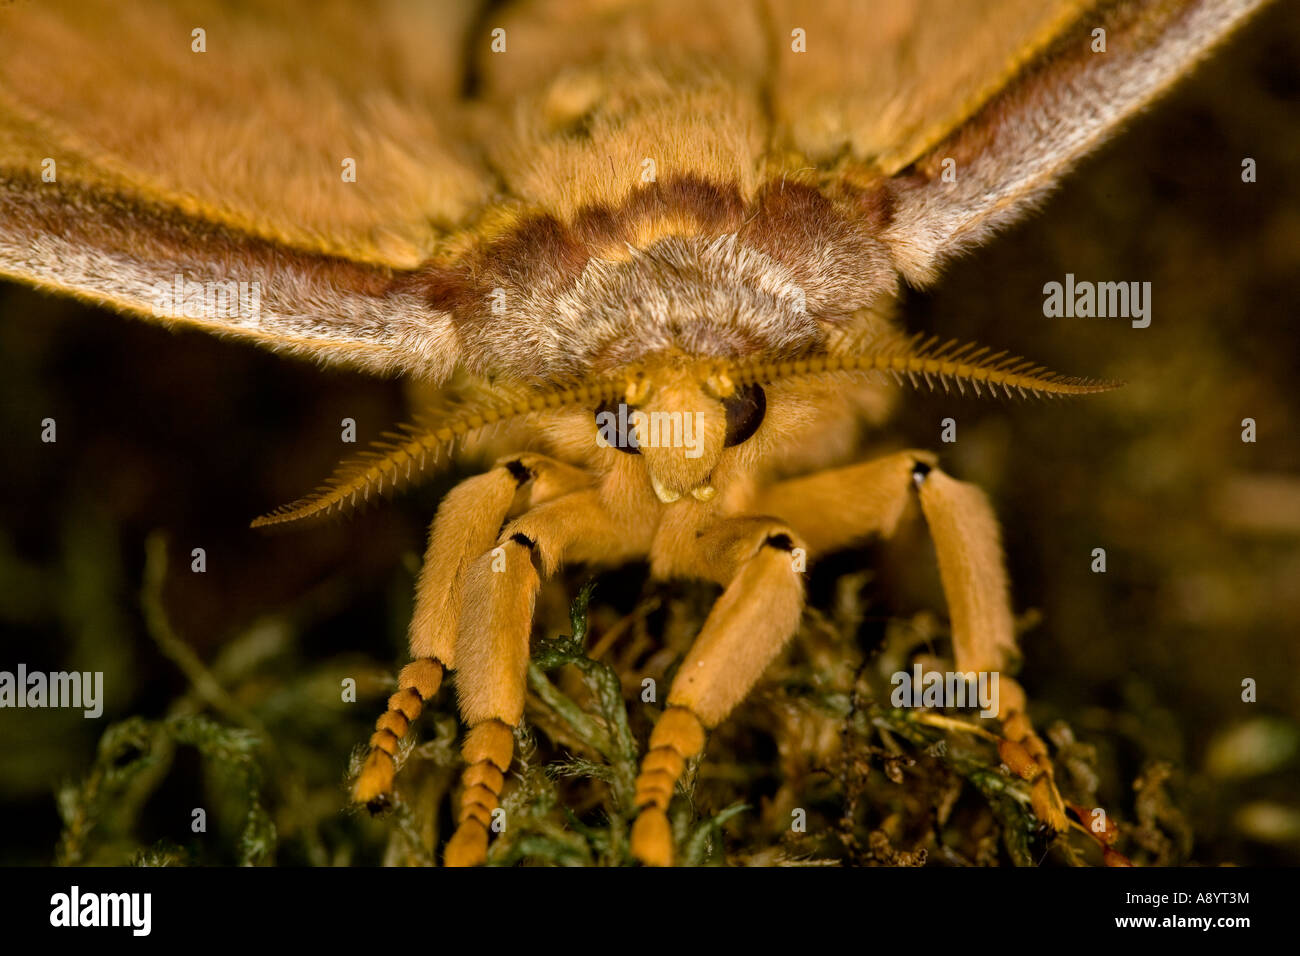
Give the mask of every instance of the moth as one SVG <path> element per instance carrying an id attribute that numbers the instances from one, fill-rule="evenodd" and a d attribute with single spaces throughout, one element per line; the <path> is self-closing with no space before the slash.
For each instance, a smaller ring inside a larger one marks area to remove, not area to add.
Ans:
<path id="1" fill-rule="evenodd" d="M 884 425 L 903 385 L 1053 397 L 1102 392 L 1108 383 L 1064 376 L 985 346 L 909 338 L 894 308 L 902 287 L 932 284 L 944 265 L 1030 211 L 1076 162 L 1174 83 L 1263 4 L 1263 0 L 906 0 L 734 3 L 711 0 L 507 3 L 228 4 L 49 2 L 0 5 L 0 274 L 147 320 L 248 341 L 296 358 L 458 387 L 449 397 L 300 500 L 267 513 L 255 527 L 327 518 L 415 481 L 492 428 L 515 448 L 445 496 L 432 522 L 409 632 L 411 659 L 375 728 L 352 798 L 381 807 L 393 789 L 397 746 L 454 670 L 466 764 L 448 865 L 483 863 L 523 710 L 533 606 L 541 581 L 563 565 L 647 561 L 654 577 L 710 580 L 724 589 L 674 679 L 637 777 L 632 853 L 646 864 L 670 865 L 675 850 L 666 810 L 685 767 L 781 652 L 801 621 L 806 563 L 873 537 L 889 537 L 919 509 L 935 543 L 959 672 L 999 672 L 1016 650 L 998 523 L 982 491 L 945 473 L 928 449 L 859 460 L 857 430 Z M 1034 813 L 1055 831 L 1069 825 L 1047 748 L 1028 721 L 1024 690 L 1003 674 L 997 712 L 1002 760 L 1031 782 Z"/>

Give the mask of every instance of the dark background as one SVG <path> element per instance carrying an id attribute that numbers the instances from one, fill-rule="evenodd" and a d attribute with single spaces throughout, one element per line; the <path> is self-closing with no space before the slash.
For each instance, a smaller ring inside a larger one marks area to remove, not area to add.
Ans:
<path id="1" fill-rule="evenodd" d="M 1120 392 L 1064 403 L 986 401 L 907 393 L 893 427 L 867 452 L 912 445 L 940 450 L 949 472 L 987 488 L 1002 518 L 1017 611 L 1037 614 L 1023 641 L 1025 683 L 1039 724 L 1061 717 L 1098 749 L 1102 791 L 1120 818 L 1139 813 L 1132 783 L 1141 773 L 1166 773 L 1197 863 L 1300 862 L 1300 681 L 1300 446 L 1295 394 L 1300 362 L 1294 329 L 1300 293 L 1300 15 L 1279 3 L 1165 100 L 1084 165 L 1035 216 L 953 267 L 933 290 L 905 297 L 907 325 L 1015 351 L 1063 372 L 1126 380 Z M 161 597 L 172 631 L 223 676 L 233 700 L 282 732 L 267 803 L 277 807 L 296 786 L 298 811 L 279 820 L 283 862 L 377 861 L 384 825 L 343 812 L 348 751 L 366 737 L 394 666 L 405 659 L 405 630 L 426 522 L 458 471 L 352 520 L 281 537 L 249 532 L 248 520 L 314 487 L 341 455 L 339 419 L 354 417 L 363 443 L 410 415 L 403 385 L 318 369 L 191 333 L 175 333 L 0 283 L 0 668 L 104 670 L 105 716 L 85 721 L 79 711 L 19 710 L 0 712 L 0 862 L 51 863 L 59 843 L 58 787 L 90 774 L 100 733 L 114 720 L 195 710 L 187 678 L 164 652 L 142 606 L 148 536 L 165 532 L 167 561 Z M 125 862 L 132 847 L 190 843 L 188 808 L 206 804 L 207 766 L 182 751 L 122 834 L 105 821 L 97 860 Z M 1141 331 L 1118 319 L 1044 319 L 1042 286 L 1070 272 L 1080 280 L 1152 282 L 1153 323 Z M 889 614 L 944 608 L 922 536 L 849 559 L 879 563 L 873 600 Z M 644 598 L 643 567 L 602 576 L 598 597 L 611 621 Z M 215 840 L 190 859 L 229 863 L 236 853 Z M 241 811 L 217 807 L 213 831 L 237 833 Z M 814 572 L 814 595 L 827 593 L 826 577 L 853 569 L 843 560 Z M 337 702 L 342 676 L 360 680 L 360 704 Z M 939 444 L 940 419 L 958 420 L 957 444 Z M 58 444 L 40 443 L 40 421 L 57 419 Z M 189 572 L 193 547 L 207 549 L 207 573 Z M 1258 681 L 1258 703 L 1241 702 L 1242 679 Z M 1090 572 L 1094 547 L 1107 549 L 1107 573 Z M 1241 182 L 1242 158 L 1257 160 L 1258 182 Z M 1259 423 L 1256 444 L 1240 441 L 1244 417 Z"/>

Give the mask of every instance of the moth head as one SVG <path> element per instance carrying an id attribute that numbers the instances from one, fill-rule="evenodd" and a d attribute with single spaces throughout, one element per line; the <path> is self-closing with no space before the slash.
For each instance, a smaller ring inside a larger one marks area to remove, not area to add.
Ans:
<path id="1" fill-rule="evenodd" d="M 765 391 L 756 383 L 737 385 L 723 368 L 711 372 L 688 363 L 663 363 L 650 373 L 639 373 L 629 377 L 628 384 L 617 402 L 604 401 L 595 408 L 596 444 L 641 457 L 657 498 L 669 504 L 688 494 L 702 501 L 709 501 L 718 491 L 710 479 L 725 450 L 747 442 L 761 425 L 766 409 Z"/>

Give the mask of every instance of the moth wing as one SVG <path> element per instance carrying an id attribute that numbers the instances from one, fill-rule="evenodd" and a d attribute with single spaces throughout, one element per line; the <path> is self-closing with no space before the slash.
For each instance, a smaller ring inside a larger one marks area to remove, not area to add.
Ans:
<path id="1" fill-rule="evenodd" d="M 946 259 L 982 242 L 1030 208 L 1083 156 L 1159 95 L 1267 0 L 1133 0 L 1121 4 L 1072 0 L 995 0 L 976 4 L 957 0 L 891 0 L 870 4 L 819 4 L 807 11 L 786 0 L 785 23 L 809 21 L 808 53 L 783 52 L 773 89 L 774 110 L 789 145 L 848 184 L 859 185 L 889 176 L 891 221 L 881 234 L 900 272 L 913 284 L 930 281 Z"/>
<path id="2" fill-rule="evenodd" d="M 493 197 L 493 183 L 465 132 L 475 121 L 460 102 L 473 4 L 392 0 L 367 5 L 364 18 L 346 4 L 293 2 L 250 6 L 202 0 L 121 4 L 105 0 L 46 0 L 0 6 L 0 273 L 155 319 L 252 339 L 273 348 L 378 371 L 445 374 L 456 357 L 450 321 L 391 280 L 436 255 L 447 233 L 480 215 Z"/>
<path id="3" fill-rule="evenodd" d="M 776 144 L 827 170 L 847 158 L 860 174 L 893 176 L 967 120 L 1097 0 L 876 0 L 870 3 L 836 0 L 808 4 L 793 0 L 772 0 L 770 18 L 776 46 L 770 85 Z"/>

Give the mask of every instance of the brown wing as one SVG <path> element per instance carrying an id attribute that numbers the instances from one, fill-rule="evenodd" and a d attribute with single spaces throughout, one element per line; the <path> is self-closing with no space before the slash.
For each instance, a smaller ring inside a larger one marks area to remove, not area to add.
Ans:
<path id="1" fill-rule="evenodd" d="M 679 216 L 666 207 L 608 230 L 602 218 L 658 180 L 715 184 L 748 203 L 773 179 L 811 167 L 817 184 L 875 191 L 869 224 L 904 277 L 923 282 L 950 256 L 1021 213 L 1083 153 L 1164 88 L 1264 0 L 988 0 L 879 0 L 873 3 L 735 4 L 715 0 L 529 1 L 477 14 L 460 4 L 386 2 L 365 10 L 337 5 L 112 4 L 89 1 L 0 6 L 0 226 L 0 272 L 167 321 L 187 321 L 280 348 L 372 369 L 443 376 L 458 357 L 452 318 L 415 294 L 421 283 L 389 283 L 397 269 L 455 267 L 445 284 L 435 274 L 423 289 L 470 289 L 474 263 L 460 254 L 509 233 L 531 215 L 564 224 L 548 253 L 570 268 L 592 253 L 619 257 L 619 242 L 644 247 L 659 235 L 697 231 L 736 220 L 737 206 L 710 217 Z M 177 306 L 192 279 L 196 288 L 261 283 L 260 312 L 237 320 Z M 1088 40 L 1097 26 L 1108 32 L 1106 53 L 1093 53 Z M 41 180 L 45 159 L 56 160 L 57 180 Z M 356 182 L 339 175 L 347 159 L 356 160 Z M 939 175 L 947 158 L 955 162 L 955 183 Z M 202 30 L 207 52 L 194 53 L 195 30 Z M 694 193 L 724 203 L 728 193 Z"/>
<path id="2" fill-rule="evenodd" d="M 408 371 L 442 376 L 456 358 L 449 321 L 413 296 L 389 290 L 388 277 L 431 258 L 447 232 L 480 215 L 494 192 L 493 182 L 462 131 L 468 120 L 459 104 L 473 4 L 384 2 L 357 8 L 339 3 L 232 4 L 212 2 L 131 3 L 54 1 L 0 5 L 0 273 L 155 319 L 253 339 L 271 347 L 381 372 Z M 228 308 L 231 288 L 241 296 L 238 309 Z"/>
<path id="3" fill-rule="evenodd" d="M 968 120 L 923 152 L 895 182 L 892 223 L 882 234 L 898 268 L 909 281 L 920 283 L 932 279 L 945 260 L 986 240 L 995 231 L 1020 217 L 1048 192 L 1079 159 L 1114 134 L 1124 122 L 1166 90 L 1268 0 L 1131 0 L 1104 4 L 1077 19 Z"/>
<path id="4" fill-rule="evenodd" d="M 775 49 L 770 86 L 777 147 L 793 149 L 810 162 L 827 169 L 845 160 L 872 174 L 893 175 L 963 123 L 1096 0 L 876 0 L 831 0 L 810 4 L 792 0 L 770 0 L 770 21 Z"/>

